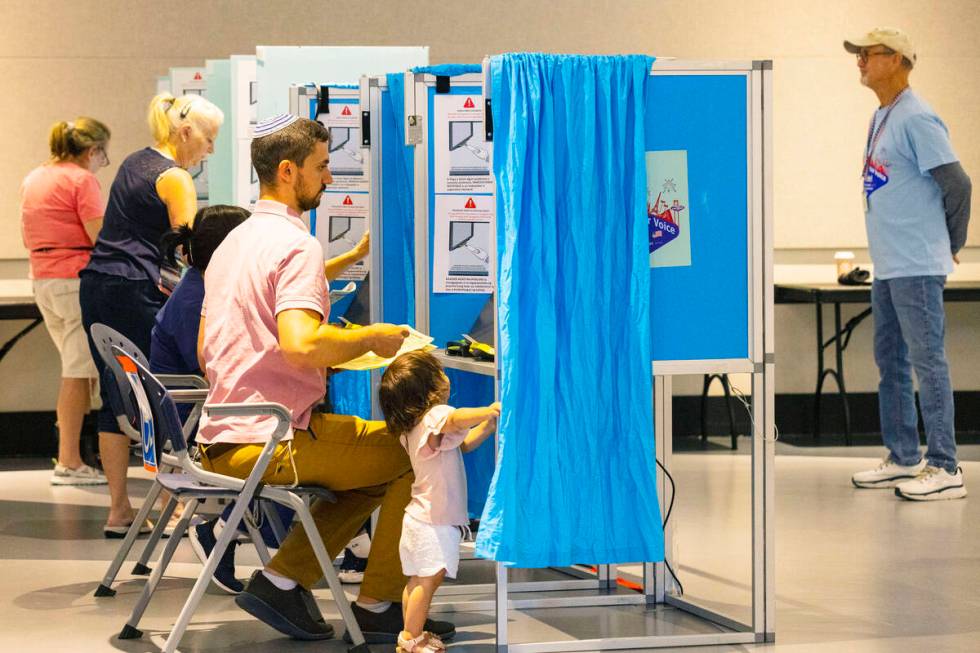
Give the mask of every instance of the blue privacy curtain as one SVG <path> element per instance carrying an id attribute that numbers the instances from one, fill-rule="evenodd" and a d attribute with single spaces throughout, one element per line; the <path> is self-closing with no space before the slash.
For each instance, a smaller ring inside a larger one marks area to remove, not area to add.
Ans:
<path id="1" fill-rule="evenodd" d="M 497 182 L 498 310 L 501 401 L 504 407 L 500 425 L 498 462 L 477 539 L 477 554 L 518 567 L 663 560 L 663 535 L 656 491 L 652 406 L 649 269 L 646 205 L 644 92 L 653 58 L 642 56 L 574 56 L 511 54 L 491 58 L 490 69 L 494 131 L 494 172 Z"/>

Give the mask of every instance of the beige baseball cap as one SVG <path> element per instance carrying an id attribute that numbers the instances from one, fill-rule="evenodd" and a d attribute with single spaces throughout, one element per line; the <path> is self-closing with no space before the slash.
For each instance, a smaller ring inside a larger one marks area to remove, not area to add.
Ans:
<path id="1" fill-rule="evenodd" d="M 898 28 L 884 27 L 876 27 L 866 34 L 858 38 L 843 41 L 844 48 L 851 54 L 857 54 L 861 49 L 877 45 L 882 45 L 901 54 L 914 65 L 916 61 L 916 52 L 915 47 L 908 34 Z"/>

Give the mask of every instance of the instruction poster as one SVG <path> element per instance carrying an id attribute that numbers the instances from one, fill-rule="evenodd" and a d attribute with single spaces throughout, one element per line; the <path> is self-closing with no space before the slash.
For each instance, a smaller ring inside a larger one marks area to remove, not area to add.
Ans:
<path id="1" fill-rule="evenodd" d="M 485 138 L 483 101 L 479 94 L 465 95 L 438 94 L 434 98 L 434 187 L 434 193 L 493 193 L 494 181 L 491 169 L 491 143 L 487 143 Z"/>
<path id="2" fill-rule="evenodd" d="M 342 254 L 354 248 L 368 229 L 369 215 L 368 194 L 324 193 L 316 212 L 315 234 L 323 247 L 325 259 L 329 259 Z M 362 281 L 366 278 L 369 268 L 369 256 L 350 267 L 339 276 L 337 280 L 352 281 Z"/>
<path id="3" fill-rule="evenodd" d="M 331 189 L 341 191 L 368 192 L 369 188 L 368 168 L 365 164 L 364 150 L 361 145 L 361 122 L 358 104 L 331 104 L 329 113 L 320 113 L 316 119 L 330 131 L 330 157 L 329 168 L 333 179 Z"/>
<path id="4" fill-rule="evenodd" d="M 488 294 L 493 292 L 494 281 L 491 262 L 491 239 L 494 232 L 494 220 L 495 202 L 493 196 L 439 195 L 435 197 L 435 215 L 433 257 L 433 292 L 448 293 Z"/>
<path id="5" fill-rule="evenodd" d="M 678 267 L 691 265 L 691 217 L 689 208 L 687 154 L 686 149 L 665 151 L 650 151 L 646 153 L 647 183 L 647 210 L 649 238 L 650 267 Z"/>

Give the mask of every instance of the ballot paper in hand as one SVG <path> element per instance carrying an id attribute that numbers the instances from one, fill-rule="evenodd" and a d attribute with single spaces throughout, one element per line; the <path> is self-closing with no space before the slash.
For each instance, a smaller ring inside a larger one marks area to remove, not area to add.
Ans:
<path id="1" fill-rule="evenodd" d="M 406 325 L 402 325 L 409 331 L 409 335 L 404 341 L 402 346 L 395 356 L 390 358 L 384 358 L 372 352 L 368 352 L 346 363 L 334 366 L 334 369 L 349 370 L 368 370 L 377 369 L 388 366 L 394 359 L 405 353 L 418 350 L 430 351 L 436 348 L 432 343 L 434 339 Z"/>

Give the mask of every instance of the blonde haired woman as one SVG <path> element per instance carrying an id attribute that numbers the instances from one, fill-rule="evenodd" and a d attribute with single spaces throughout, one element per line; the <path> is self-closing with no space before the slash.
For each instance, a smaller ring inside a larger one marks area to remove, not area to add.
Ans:
<path id="1" fill-rule="evenodd" d="M 93 383 L 97 375 L 83 327 L 79 299 L 79 271 L 86 266 L 103 221 L 104 203 L 95 172 L 108 165 L 107 149 L 111 135 L 108 127 L 93 118 L 79 117 L 70 122 L 60 121 L 51 128 L 49 136 L 50 160 L 30 172 L 23 181 L 20 191 L 23 243 L 29 251 L 30 277 L 33 281 L 35 297 L 46 327 L 60 355 L 62 367 L 56 410 L 59 437 L 58 454 L 51 485 L 85 485 L 106 484 L 106 479 L 97 470 L 85 464 L 81 458 L 79 443 L 83 418 L 89 410 Z"/>
<path id="2" fill-rule="evenodd" d="M 150 336 L 156 313 L 167 298 L 160 290 L 160 238 L 172 228 L 191 223 L 197 210 L 196 194 L 192 178 L 187 169 L 197 165 L 211 152 L 223 118 L 221 110 L 200 95 L 187 95 L 177 98 L 167 92 L 153 97 L 147 117 L 155 144 L 129 155 L 121 164 L 111 188 L 103 225 L 88 265 L 81 273 L 80 294 L 83 322 L 88 333 L 93 323 L 103 323 L 127 337 L 149 356 Z M 105 537 L 123 537 L 134 515 L 126 489 L 126 475 L 129 459 L 129 440 L 121 433 L 110 407 L 106 385 L 115 381 L 108 378 L 90 335 L 89 344 L 102 381 L 101 393 L 103 406 L 99 414 L 99 445 L 111 499 L 110 512 L 104 531 Z"/>

